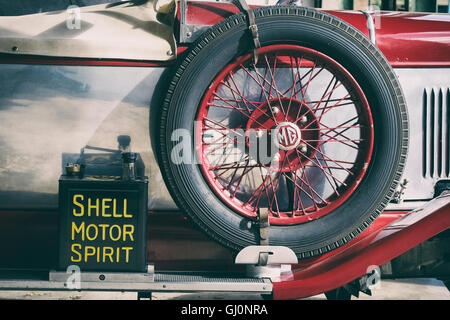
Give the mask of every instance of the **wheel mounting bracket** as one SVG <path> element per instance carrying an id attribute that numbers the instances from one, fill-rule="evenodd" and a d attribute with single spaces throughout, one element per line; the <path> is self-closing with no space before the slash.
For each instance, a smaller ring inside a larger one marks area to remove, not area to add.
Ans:
<path id="1" fill-rule="evenodd" d="M 269 209 L 264 208 L 260 208 L 259 210 L 258 208 L 258 219 L 256 223 L 259 229 L 259 242 L 261 246 L 265 246 L 269 245 L 269 233 L 270 229 L 269 216 Z M 262 266 L 266 266 L 268 263 L 268 259 L 269 253 L 267 252 L 260 252 L 259 255 L 258 265 Z"/>

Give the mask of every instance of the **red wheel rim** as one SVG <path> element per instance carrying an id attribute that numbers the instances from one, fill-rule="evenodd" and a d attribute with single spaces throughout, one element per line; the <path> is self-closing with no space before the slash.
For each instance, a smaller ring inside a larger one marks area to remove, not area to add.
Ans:
<path id="1" fill-rule="evenodd" d="M 305 223 L 330 213 L 344 203 L 355 191 L 366 173 L 373 152 L 374 134 L 373 120 L 368 102 L 362 90 L 350 73 L 335 60 L 315 50 L 293 45 L 272 45 L 259 49 L 259 62 L 255 66 L 250 54 L 238 57 L 217 75 L 203 97 L 196 118 L 194 139 L 201 169 L 207 183 L 222 201 L 237 213 L 249 218 L 256 218 L 259 210 L 268 210 L 270 223 L 274 225 L 287 225 Z"/>

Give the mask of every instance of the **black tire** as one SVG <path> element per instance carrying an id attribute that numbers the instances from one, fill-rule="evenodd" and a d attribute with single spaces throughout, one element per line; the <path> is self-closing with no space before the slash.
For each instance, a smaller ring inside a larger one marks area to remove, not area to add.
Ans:
<path id="1" fill-rule="evenodd" d="M 300 259 L 319 255 L 338 248 L 352 240 L 369 226 L 383 210 L 392 197 L 401 176 L 406 159 L 408 142 L 408 123 L 406 107 L 401 88 L 391 67 L 383 55 L 363 34 L 347 23 L 326 13 L 306 8 L 278 6 L 255 9 L 255 13 L 262 47 L 271 44 L 295 44 L 314 49 L 338 61 L 356 80 L 366 95 L 373 116 L 375 136 L 373 156 L 363 179 L 356 190 L 347 200 L 330 214 L 310 222 L 296 225 L 270 227 L 270 244 L 291 247 Z M 185 59 L 180 62 L 171 83 L 161 112 L 160 145 L 162 172 L 171 195 L 179 207 L 204 231 L 220 243 L 234 250 L 259 243 L 258 230 L 255 224 L 249 223 L 250 219 L 236 213 L 220 200 L 206 182 L 198 164 L 174 164 L 171 160 L 171 152 L 178 142 L 171 139 L 172 132 L 177 129 L 185 129 L 191 132 L 199 104 L 205 92 L 218 73 L 233 59 L 251 51 L 251 46 L 246 19 L 243 14 L 237 14 L 214 26 L 193 44 Z"/>

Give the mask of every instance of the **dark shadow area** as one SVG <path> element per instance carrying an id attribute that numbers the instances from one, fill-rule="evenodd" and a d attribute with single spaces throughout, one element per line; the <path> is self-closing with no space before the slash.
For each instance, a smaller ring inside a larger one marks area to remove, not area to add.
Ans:
<path id="1" fill-rule="evenodd" d="M 72 73 L 69 68 L 62 68 L 58 66 L 48 66 L 44 67 L 40 66 L 26 65 L 20 67 L 3 65 L 0 75 L 0 82 L 2 85 L 0 88 L 0 110 L 4 110 L 18 106 L 26 107 L 26 106 L 16 102 L 17 99 L 24 99 L 37 100 L 54 97 L 56 91 L 61 95 L 80 98 L 86 95 L 90 91 L 90 87 L 87 83 L 75 80 L 70 77 Z M 14 68 L 15 71 L 13 80 L 10 78 L 11 72 L 5 72 L 9 68 Z M 32 90 L 38 85 L 40 90 Z"/>
<path id="2" fill-rule="evenodd" d="M 161 121 L 160 122 L 161 112 L 162 108 L 167 91 L 170 84 L 170 80 L 173 78 L 173 74 L 176 68 L 167 68 L 162 74 L 159 81 L 157 83 L 150 104 L 150 118 L 149 131 L 151 144 L 158 166 L 161 162 L 159 141 Z"/>
<path id="3" fill-rule="evenodd" d="M 20 203 L 22 208 L 27 209 L 33 209 L 50 208 L 48 207 L 56 208 L 58 201 L 58 194 L 36 192 L 26 191 L 0 191 L 0 203 L 2 203 L 2 210 L 4 210 L 9 206 L 4 204 L 12 203 L 10 204 Z M 54 204 L 53 206 L 49 204 Z"/>
<path id="4" fill-rule="evenodd" d="M 178 212 L 165 212 L 163 213 L 149 213 L 147 224 L 147 261 L 155 263 L 155 269 L 159 271 L 168 270 L 172 271 L 181 270 L 227 272 L 225 271 L 242 272 L 242 266 L 234 264 L 231 252 L 215 242 L 198 230 Z M 29 211 L 21 210 L 17 211 L 0 211 L 0 279 L 5 271 L 6 275 L 14 269 L 15 274 L 21 274 L 25 276 L 24 270 L 43 270 L 44 273 L 56 268 L 58 256 L 58 210 Z"/>

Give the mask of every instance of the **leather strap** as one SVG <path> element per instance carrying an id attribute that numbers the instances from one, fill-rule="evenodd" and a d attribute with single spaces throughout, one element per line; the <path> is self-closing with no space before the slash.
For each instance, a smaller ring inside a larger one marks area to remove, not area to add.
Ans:
<path id="1" fill-rule="evenodd" d="M 260 245 L 269 245 L 269 232 L 270 228 L 269 217 L 269 212 L 268 208 L 262 208 L 258 210 L 258 217 L 259 235 L 259 239 Z M 259 261 L 258 265 L 262 266 L 266 266 L 268 261 L 268 253 L 266 252 L 261 252 L 259 256 Z"/>
<path id="2" fill-rule="evenodd" d="M 249 27 L 253 41 L 253 56 L 254 64 L 256 65 L 258 61 L 258 49 L 261 47 L 259 39 L 258 27 L 257 27 L 254 13 L 249 7 L 246 1 L 244 0 L 233 0 L 233 4 L 234 4 L 238 7 L 240 11 L 245 13 L 247 15 Z"/>

